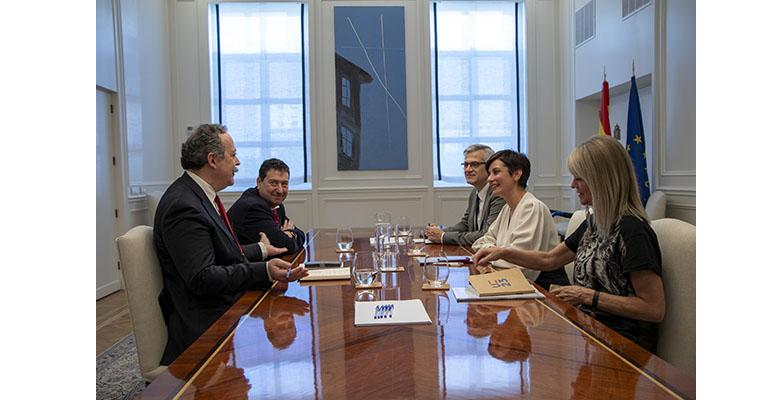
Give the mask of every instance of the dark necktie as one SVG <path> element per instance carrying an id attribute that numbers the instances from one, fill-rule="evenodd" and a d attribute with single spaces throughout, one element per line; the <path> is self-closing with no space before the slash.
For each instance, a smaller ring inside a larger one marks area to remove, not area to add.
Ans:
<path id="1" fill-rule="evenodd" d="M 242 253 L 244 254 L 242 248 L 237 240 L 233 230 L 232 229 L 227 217 L 226 212 L 219 197 L 217 195 L 215 198 L 215 202 L 219 210 L 219 213 L 233 237 L 241 252 Z"/>
<path id="2" fill-rule="evenodd" d="M 276 209 L 272 209 L 272 211 L 275 223 L 276 223 L 277 227 L 281 227 L 280 226 L 278 215 Z"/>
<path id="3" fill-rule="evenodd" d="M 476 195 L 475 212 L 475 220 L 474 218 L 475 229 L 476 231 L 480 229 L 478 228 L 479 210 L 480 200 L 479 196 Z"/>

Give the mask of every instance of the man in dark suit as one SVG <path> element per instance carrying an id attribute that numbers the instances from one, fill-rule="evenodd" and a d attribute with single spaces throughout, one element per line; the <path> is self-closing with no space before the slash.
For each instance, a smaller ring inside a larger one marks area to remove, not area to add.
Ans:
<path id="1" fill-rule="evenodd" d="M 228 223 L 226 214 L 217 192 L 233 184 L 238 162 L 234 143 L 222 125 L 200 125 L 182 146 L 181 163 L 186 172 L 168 187 L 157 206 L 154 228 L 154 241 L 162 271 L 164 287 L 158 298 L 168 330 L 168 339 L 161 363 L 168 366 L 249 289 L 272 287 L 273 281 L 288 282 L 307 276 L 309 272 L 300 266 L 290 271 L 290 263 L 277 258 L 266 262 L 252 262 L 285 251 L 271 246 L 263 234 L 260 243 L 246 246 L 239 245 Z"/>
<path id="2" fill-rule="evenodd" d="M 238 237 L 242 244 L 254 243 L 258 241 L 259 233 L 265 233 L 272 245 L 287 248 L 286 254 L 294 254 L 299 251 L 305 241 L 305 234 L 290 221 L 285 212 L 284 201 L 288 195 L 289 168 L 282 160 L 272 158 L 263 162 L 259 170 L 259 175 L 256 188 L 249 188 L 242 195 L 230 208 L 228 215 Z"/>
<path id="3" fill-rule="evenodd" d="M 488 172 L 485 167 L 486 161 L 495 153 L 488 145 L 474 144 L 464 150 L 465 161 L 463 163 L 465 177 L 467 182 L 474 187 L 469 197 L 468 206 L 462 219 L 455 225 L 442 229 L 434 225 L 429 225 L 426 229 L 427 238 L 435 243 L 450 244 L 468 246 L 487 232 L 490 225 L 494 221 L 505 204 L 505 200 L 498 196 L 494 196 L 491 187 L 487 182 Z"/>

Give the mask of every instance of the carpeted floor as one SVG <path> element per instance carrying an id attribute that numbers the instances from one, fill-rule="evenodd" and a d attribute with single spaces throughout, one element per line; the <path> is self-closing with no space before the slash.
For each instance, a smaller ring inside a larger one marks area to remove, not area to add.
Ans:
<path id="1" fill-rule="evenodd" d="M 123 399 L 134 399 L 145 386 L 141 376 L 134 339 L 134 334 L 130 334 L 96 357 L 96 398 L 100 400 Z"/>

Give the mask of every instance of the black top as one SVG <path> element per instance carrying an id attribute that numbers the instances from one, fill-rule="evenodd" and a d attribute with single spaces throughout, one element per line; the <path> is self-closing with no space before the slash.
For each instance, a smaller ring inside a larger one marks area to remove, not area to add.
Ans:
<path id="1" fill-rule="evenodd" d="M 280 229 L 287 217 L 283 203 L 276 210 L 280 224 L 275 222 L 272 210 L 266 201 L 261 197 L 257 188 L 248 188 L 226 213 L 237 237 L 242 245 L 259 242 L 259 232 L 264 232 L 273 246 L 287 248 L 286 254 L 294 254 L 298 252 L 305 242 L 305 234 L 298 228 L 293 229 L 295 237 L 291 237 Z"/>
<path id="2" fill-rule="evenodd" d="M 630 279 L 630 272 L 650 269 L 661 276 L 661 254 L 656 234 L 648 223 L 633 216 L 625 216 L 613 227 L 607 239 L 602 239 L 595 229 L 588 230 L 588 220 L 582 222 L 576 231 L 564 240 L 565 245 L 575 253 L 574 268 L 574 280 L 576 285 L 619 296 L 636 296 L 635 291 Z M 624 317 L 597 310 L 596 319 L 650 351 L 655 352 L 657 343 L 657 324 Z M 579 308 L 585 312 L 590 312 L 590 307 L 583 305 Z"/>

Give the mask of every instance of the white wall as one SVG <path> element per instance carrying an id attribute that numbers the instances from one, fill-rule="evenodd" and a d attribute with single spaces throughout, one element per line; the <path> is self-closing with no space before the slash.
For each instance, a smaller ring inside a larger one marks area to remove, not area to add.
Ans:
<path id="1" fill-rule="evenodd" d="M 571 34 L 563 43 L 576 51 L 570 53 L 574 80 L 573 97 L 575 139 L 576 145 L 597 133 L 601 96 L 600 92 L 605 68 L 610 88 L 610 119 L 612 129 L 616 123 L 620 125 L 622 143 L 626 140 L 628 104 L 632 66 L 634 60 L 646 141 L 650 182 L 654 189 L 664 191 L 668 196 L 667 216 L 681 219 L 696 224 L 696 200 L 695 53 L 695 4 L 689 0 L 655 0 L 651 4 L 625 19 L 621 20 L 621 6 L 619 2 L 596 1 L 596 37 L 576 48 Z M 574 10 L 589 0 L 576 0 L 574 9 L 566 9 L 568 24 L 574 25 Z"/>
<path id="2" fill-rule="evenodd" d="M 117 45 L 120 62 L 118 70 L 122 78 L 118 91 L 122 165 L 123 208 L 119 225 L 122 234 L 135 225 L 150 224 L 144 193 L 163 189 L 176 178 L 175 163 L 178 164 L 178 153 L 173 139 L 172 98 L 172 75 L 169 31 L 171 23 L 169 9 L 172 1 L 130 0 L 115 0 L 119 23 L 117 29 Z"/>
<path id="3" fill-rule="evenodd" d="M 290 216 L 301 228 L 334 227 L 341 225 L 370 226 L 375 211 L 389 211 L 395 216 L 408 215 L 416 226 L 431 222 L 454 224 L 464 212 L 470 187 L 437 189 L 433 187 L 432 137 L 430 93 L 430 1 L 401 0 L 393 1 L 333 1 L 311 0 L 307 2 L 309 18 L 309 68 L 312 73 L 310 92 L 311 109 L 312 183 L 304 188 L 292 187 L 286 205 Z M 409 169 L 402 171 L 337 171 L 335 130 L 333 6 L 358 5 L 373 6 L 405 6 Z M 528 154 L 535 166 L 530 182 L 538 194 L 551 207 L 560 207 L 564 202 L 559 189 L 569 185 L 563 162 L 558 159 L 565 140 L 560 133 L 558 91 L 559 73 L 557 21 L 557 1 L 529 0 L 526 5 L 528 58 L 526 68 L 528 113 L 526 125 L 529 133 Z M 207 17 L 208 1 L 200 0 L 193 2 L 172 2 L 173 30 L 172 34 L 174 121 L 174 145 L 176 149 L 185 140 L 188 127 L 210 120 Z M 226 204 L 231 204 L 240 193 L 226 193 L 221 197 Z M 242 164 L 239 168 L 259 168 Z"/>

